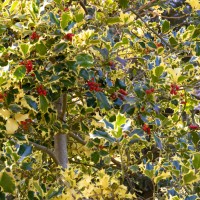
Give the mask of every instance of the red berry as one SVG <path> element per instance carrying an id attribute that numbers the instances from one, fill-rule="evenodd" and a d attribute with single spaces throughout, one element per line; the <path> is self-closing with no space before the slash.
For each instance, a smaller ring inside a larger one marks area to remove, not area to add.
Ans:
<path id="1" fill-rule="evenodd" d="M 149 95 L 154 92 L 154 88 L 152 88 L 147 90 L 144 92 L 148 95 Z"/>
<path id="2" fill-rule="evenodd" d="M 102 88 L 100 88 L 100 84 L 96 83 L 94 80 L 94 78 L 93 78 L 89 81 L 87 81 L 87 85 L 88 85 L 90 91 L 96 91 L 97 92 L 102 91 Z"/>
<path id="3" fill-rule="evenodd" d="M 145 131 L 149 136 L 151 134 L 150 127 L 146 124 L 144 124 L 142 128 L 144 132 Z"/>
<path id="4" fill-rule="evenodd" d="M 196 130 L 199 129 L 199 126 L 195 124 L 192 124 L 188 127 L 192 130 Z"/>
<path id="5" fill-rule="evenodd" d="M 124 89 L 120 89 L 117 91 L 123 95 L 127 96 L 128 94 Z"/>
<path id="6" fill-rule="evenodd" d="M 42 85 L 41 85 L 37 87 L 37 91 L 40 96 L 46 96 L 47 95 L 47 91 L 44 89 Z"/>
<path id="7" fill-rule="evenodd" d="M 20 64 L 25 66 L 26 68 L 26 73 L 28 73 L 32 71 L 33 69 L 33 65 L 31 60 L 26 60 L 28 61 L 24 61 L 20 62 Z"/>
<path id="8" fill-rule="evenodd" d="M 35 32 L 34 31 L 30 37 L 30 39 L 34 40 L 38 40 L 40 36 Z"/>
<path id="9" fill-rule="evenodd" d="M 180 105 L 181 104 L 187 104 L 187 102 L 185 101 L 181 101 Z"/>
<path id="10" fill-rule="evenodd" d="M 75 34 L 69 33 L 65 35 L 64 38 L 65 39 L 69 41 L 72 41 L 72 39 L 74 35 Z"/>

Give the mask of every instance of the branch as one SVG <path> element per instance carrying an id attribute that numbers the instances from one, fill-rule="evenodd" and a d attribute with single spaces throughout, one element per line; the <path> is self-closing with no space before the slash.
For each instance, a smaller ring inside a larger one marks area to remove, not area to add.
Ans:
<path id="1" fill-rule="evenodd" d="M 140 20 L 141 18 L 141 20 L 148 29 L 152 32 L 159 38 L 160 38 L 161 41 L 167 46 L 171 49 L 172 49 L 171 45 L 166 42 L 159 34 L 150 27 L 149 26 L 143 19 L 139 14 L 132 9 L 131 10 Z"/>
<path id="2" fill-rule="evenodd" d="M 53 151 L 42 145 L 40 145 L 36 143 L 29 141 L 29 145 L 30 144 L 36 148 L 36 149 L 41 151 L 49 155 L 54 161 L 58 166 L 59 164 L 59 162 L 56 156 Z"/>
<path id="3" fill-rule="evenodd" d="M 189 14 L 184 14 L 186 15 L 178 16 L 167 16 L 161 15 L 162 18 L 171 19 L 179 19 L 184 18 L 189 16 Z"/>
<path id="4" fill-rule="evenodd" d="M 138 12 L 140 12 L 147 8 L 151 7 L 153 4 L 154 3 L 158 1 L 156 0 L 151 0 L 150 2 L 142 6 L 138 9 Z"/>
<path id="5" fill-rule="evenodd" d="M 65 116 L 67 105 L 67 96 L 65 92 L 63 95 L 63 97 L 62 102 L 63 100 L 62 105 L 62 110 L 61 117 L 59 117 L 63 120 L 65 120 Z"/>
<path id="6" fill-rule="evenodd" d="M 79 3 L 84 10 L 86 15 L 88 15 L 88 12 L 86 7 L 84 3 L 85 2 L 79 1 Z"/>
<path id="7" fill-rule="evenodd" d="M 85 141 L 77 135 L 73 133 L 69 133 L 68 135 L 80 143 L 84 145 L 88 142 Z"/>

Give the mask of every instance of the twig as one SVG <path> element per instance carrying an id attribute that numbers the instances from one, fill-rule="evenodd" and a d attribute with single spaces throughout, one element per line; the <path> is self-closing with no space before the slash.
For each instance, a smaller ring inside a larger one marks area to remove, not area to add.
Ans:
<path id="1" fill-rule="evenodd" d="M 53 151 L 42 145 L 40 145 L 36 143 L 29 141 L 29 144 L 33 145 L 36 149 L 41 151 L 49 155 L 54 161 L 58 166 L 59 164 L 59 162 L 56 156 Z"/>
<path id="2" fill-rule="evenodd" d="M 161 15 L 162 18 L 171 19 L 179 19 L 189 16 L 189 14 L 184 14 L 186 15 L 178 16 L 173 16 L 175 17 L 171 16 L 165 16 Z"/>
<path id="3" fill-rule="evenodd" d="M 80 143 L 84 145 L 88 142 L 85 141 L 77 135 L 73 133 L 69 133 L 68 135 Z"/>
<path id="4" fill-rule="evenodd" d="M 87 9 L 85 5 L 82 1 L 79 1 L 79 3 L 84 10 L 86 15 L 88 15 L 88 13 Z"/>
<path id="5" fill-rule="evenodd" d="M 152 32 L 158 37 L 159 37 L 162 42 L 171 49 L 172 49 L 171 45 L 166 42 L 159 34 L 150 27 L 149 26 L 137 12 L 133 9 L 130 10 L 133 12 L 140 20 L 141 18 L 141 20 L 148 29 Z"/>
<path id="6" fill-rule="evenodd" d="M 140 12 L 147 8 L 148 8 L 153 5 L 153 3 L 157 2 L 157 0 L 153 0 L 148 3 L 142 6 L 138 9 L 138 12 Z"/>

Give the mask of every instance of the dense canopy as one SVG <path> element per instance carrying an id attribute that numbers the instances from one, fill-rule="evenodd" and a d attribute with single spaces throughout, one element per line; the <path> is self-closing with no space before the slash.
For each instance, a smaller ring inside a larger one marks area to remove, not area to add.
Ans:
<path id="1" fill-rule="evenodd" d="M 199 116 L 200 108 L 200 5 L 199 0 L 63 0 L 0 0 L 0 170 L 0 199 L 34 200 L 38 199 L 71 200 L 79 199 L 96 200 L 135 199 L 142 200 L 149 199 L 195 200 L 200 198 L 200 120 Z"/>

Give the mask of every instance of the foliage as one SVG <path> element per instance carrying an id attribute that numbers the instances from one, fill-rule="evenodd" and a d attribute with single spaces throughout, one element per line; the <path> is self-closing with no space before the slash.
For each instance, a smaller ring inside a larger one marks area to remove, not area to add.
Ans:
<path id="1" fill-rule="evenodd" d="M 0 112 L 0 169 L 0 199 L 31 199 L 165 199 L 197 199 L 200 195 L 200 147 L 199 108 L 198 101 L 200 97 L 199 80 L 200 47 L 199 4 L 195 1 L 190 0 L 177 6 L 173 6 L 171 1 L 155 1 L 139 0 L 135 1 L 107 0 L 102 1 L 92 0 L 85 1 L 51 0 L 16 1 L 6 0 L 0 3 Z M 59 156 L 56 136 L 60 134 L 67 137 L 67 169 L 62 163 Z"/>

